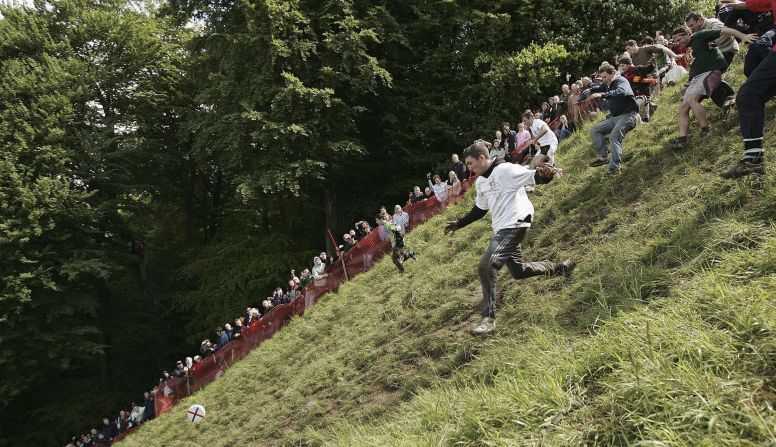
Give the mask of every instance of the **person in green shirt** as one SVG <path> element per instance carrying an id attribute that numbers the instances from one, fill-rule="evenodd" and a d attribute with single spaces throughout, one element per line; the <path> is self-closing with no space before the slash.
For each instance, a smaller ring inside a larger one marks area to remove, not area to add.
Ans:
<path id="1" fill-rule="evenodd" d="M 710 97 L 712 93 L 720 84 L 723 71 L 727 68 L 728 64 L 715 42 L 722 35 L 735 37 L 746 43 L 754 42 L 758 36 L 744 34 L 732 28 L 725 27 L 714 30 L 704 30 L 693 33 L 686 25 L 673 30 L 673 40 L 676 45 L 687 47 L 687 60 L 690 64 L 689 81 L 679 111 L 679 137 L 671 142 L 670 147 L 676 150 L 684 149 L 687 144 L 687 136 L 689 129 L 689 113 L 691 109 L 701 127 L 701 137 L 705 138 L 710 135 L 709 122 L 701 102 L 705 98 Z"/>
<path id="2" fill-rule="evenodd" d="M 410 250 L 405 251 L 404 237 L 401 232 L 401 228 L 397 225 L 390 221 L 386 214 L 378 214 L 375 219 L 378 226 L 382 226 L 389 237 L 391 241 L 392 249 L 392 260 L 401 274 L 405 272 L 404 263 L 407 259 L 415 259 L 415 253 Z"/>

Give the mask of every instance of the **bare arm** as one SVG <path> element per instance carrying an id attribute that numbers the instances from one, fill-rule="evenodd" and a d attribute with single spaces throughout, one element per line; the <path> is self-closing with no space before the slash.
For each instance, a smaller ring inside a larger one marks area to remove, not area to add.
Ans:
<path id="1" fill-rule="evenodd" d="M 549 126 L 545 124 L 538 134 L 534 136 L 531 140 L 528 141 L 532 142 L 529 144 L 533 144 L 539 141 L 540 138 L 545 134 L 546 134 L 549 129 Z"/>
<path id="2" fill-rule="evenodd" d="M 662 45 L 655 45 L 660 48 L 664 54 L 674 59 L 680 58 L 681 56 L 677 54 L 668 48 Z"/>

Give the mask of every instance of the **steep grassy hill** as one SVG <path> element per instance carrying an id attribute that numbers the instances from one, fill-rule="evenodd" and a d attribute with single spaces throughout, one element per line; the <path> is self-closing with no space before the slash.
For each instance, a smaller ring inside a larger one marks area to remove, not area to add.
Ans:
<path id="1" fill-rule="evenodd" d="M 627 136 L 625 152 L 630 157 L 621 177 L 609 177 L 603 168 L 587 168 L 594 155 L 586 131 L 561 144 L 558 157 L 566 176 L 535 192 L 536 223 L 524 245 L 528 259 L 573 258 L 579 263 L 573 282 L 547 277 L 514 282 L 504 270 L 499 285 L 504 294 L 495 335 L 477 339 L 467 332 L 478 320 L 481 295 L 475 266 L 491 235 L 489 218 L 444 238 L 441 222 L 463 214 L 471 205 L 472 197 L 414 231 L 407 242 L 420 256 L 401 277 L 388 259 L 324 299 L 215 382 L 121 443 L 127 446 L 414 445 L 635 445 L 668 446 L 776 445 L 776 226 L 776 194 L 773 157 L 770 173 L 761 180 L 724 181 L 715 174 L 740 157 L 736 112 L 726 117 L 708 103 L 714 137 L 700 142 L 696 123 L 692 129 L 691 148 L 682 154 L 665 149 L 667 141 L 676 135 L 677 89 L 664 91 L 656 117 Z M 184 407 L 199 402 L 208 410 L 208 421 L 197 428 L 184 419 Z M 742 80 L 740 74 L 728 77 L 737 86 Z M 776 142 L 772 128 L 766 141 Z"/>

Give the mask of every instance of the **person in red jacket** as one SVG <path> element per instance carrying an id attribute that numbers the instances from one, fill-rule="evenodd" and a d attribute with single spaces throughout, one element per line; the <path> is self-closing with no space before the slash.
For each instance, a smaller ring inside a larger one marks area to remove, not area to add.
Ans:
<path id="1" fill-rule="evenodd" d="M 720 174 L 723 178 L 732 179 L 752 174 L 765 174 L 763 134 L 765 103 L 776 95 L 776 54 L 773 48 L 768 55 L 760 63 L 741 87 L 736 97 L 736 102 L 739 114 L 739 121 L 744 147 L 744 156 L 739 162 Z M 756 12 L 763 12 L 772 11 L 776 22 L 776 0 L 748 0 L 744 2 L 739 2 L 735 0 L 721 0 L 721 3 L 729 4 L 733 9 L 746 9 Z"/>

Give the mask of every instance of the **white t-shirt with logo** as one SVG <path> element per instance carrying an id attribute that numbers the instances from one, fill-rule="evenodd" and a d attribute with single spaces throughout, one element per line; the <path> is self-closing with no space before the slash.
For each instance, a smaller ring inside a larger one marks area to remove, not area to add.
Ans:
<path id="1" fill-rule="evenodd" d="M 534 119 L 532 124 L 530 128 L 531 135 L 535 136 L 539 134 L 546 125 L 547 131 L 539 138 L 538 142 L 540 146 L 544 146 L 557 147 L 558 143 L 557 137 L 554 133 L 544 121 L 540 119 Z"/>
<path id="2" fill-rule="evenodd" d="M 476 188 L 477 192 L 475 204 L 479 209 L 490 210 L 492 218 L 492 226 L 494 234 L 503 229 L 523 227 L 531 227 L 529 222 L 521 222 L 534 213 L 534 209 L 523 186 L 535 184 L 535 171 L 516 164 L 508 163 L 501 163 L 494 168 L 488 178 L 479 175 L 476 181 Z"/>

